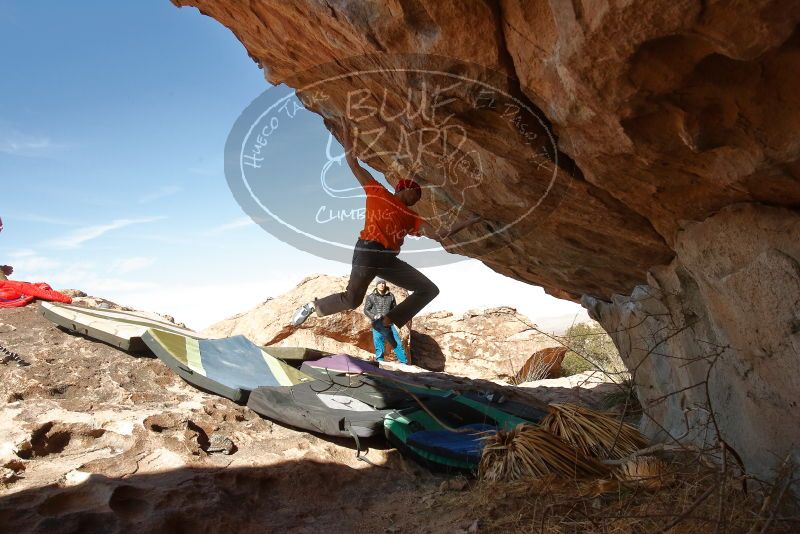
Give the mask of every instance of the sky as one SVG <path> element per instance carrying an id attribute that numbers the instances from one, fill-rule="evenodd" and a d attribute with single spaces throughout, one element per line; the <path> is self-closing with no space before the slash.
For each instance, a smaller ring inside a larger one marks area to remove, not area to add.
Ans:
<path id="1" fill-rule="evenodd" d="M 270 87 L 262 73 L 230 31 L 192 8 L 177 9 L 167 0 L 108 1 L 0 0 L 0 188 L 0 214 L 6 227 L 0 235 L 0 263 L 15 267 L 14 279 L 49 283 L 55 288 L 75 288 L 131 307 L 169 314 L 197 330 L 293 288 L 302 278 L 313 273 L 347 275 L 350 265 L 304 252 L 275 238 L 251 220 L 235 200 L 224 174 L 224 148 L 229 132 L 244 109 Z M 501 276 L 473 259 L 422 269 L 441 289 L 440 295 L 423 312 L 511 306 L 543 325 L 554 317 L 587 317 L 579 305 L 547 296 L 542 289 Z M 316 177 L 303 166 L 309 164 L 309 147 L 325 146 L 329 135 L 317 115 L 309 114 L 283 133 L 284 144 L 274 163 L 276 171 L 299 176 L 285 192 L 287 205 L 302 207 L 303 191 Z M 340 169 L 337 181 L 349 179 Z"/>

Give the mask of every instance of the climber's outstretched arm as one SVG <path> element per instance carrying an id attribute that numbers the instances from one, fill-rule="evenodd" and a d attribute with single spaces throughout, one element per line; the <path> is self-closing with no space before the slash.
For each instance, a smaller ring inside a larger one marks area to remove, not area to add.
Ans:
<path id="1" fill-rule="evenodd" d="M 346 160 L 349 166 L 356 178 L 363 187 L 375 181 L 373 176 L 359 164 L 358 160 L 355 155 L 353 133 L 348 123 L 342 119 L 342 141 L 345 151 Z"/>

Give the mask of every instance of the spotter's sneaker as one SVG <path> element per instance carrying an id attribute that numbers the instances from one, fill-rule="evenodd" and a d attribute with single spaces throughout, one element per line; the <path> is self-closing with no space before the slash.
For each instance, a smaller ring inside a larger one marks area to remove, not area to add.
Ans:
<path id="1" fill-rule="evenodd" d="M 305 321 L 315 310 L 313 303 L 307 303 L 300 307 L 295 313 L 292 320 L 292 325 L 296 327 L 302 325 Z"/>
<path id="2" fill-rule="evenodd" d="M 384 325 L 382 317 L 373 321 L 372 322 L 372 327 L 383 335 L 384 339 L 389 342 L 390 345 L 393 349 L 396 348 L 397 344 L 392 331 L 389 326 Z"/>

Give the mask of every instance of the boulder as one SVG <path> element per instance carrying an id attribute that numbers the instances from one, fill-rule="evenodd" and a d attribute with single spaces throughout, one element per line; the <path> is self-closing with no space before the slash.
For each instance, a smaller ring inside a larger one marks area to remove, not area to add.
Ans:
<path id="1" fill-rule="evenodd" d="M 646 415 L 641 428 L 650 437 L 663 440 L 673 439 L 703 447 L 716 447 L 720 439 L 737 452 L 753 473 L 766 478 L 789 452 L 796 461 L 800 460 L 800 415 L 796 409 L 800 387 L 800 249 L 800 214 L 787 210 L 746 204 L 728 208 L 700 223 L 690 223 L 678 238 L 678 256 L 669 266 L 653 270 L 648 284 L 637 287 L 629 296 L 616 295 L 610 303 L 586 297 L 583 302 L 614 339 L 631 374 Z"/>
<path id="2" fill-rule="evenodd" d="M 413 363 L 427 369 L 473 378 L 510 380 L 515 375 L 532 354 L 554 343 L 552 339 L 538 331 L 528 318 L 509 307 L 499 307 L 482 310 L 472 310 L 457 315 L 450 312 L 437 312 L 420 316 L 413 320 L 411 343 Z"/>
<path id="3" fill-rule="evenodd" d="M 518 384 L 526 382 L 549 378 L 551 379 L 560 377 L 561 373 L 561 365 L 565 356 L 569 348 L 562 346 L 556 347 L 549 347 L 535 352 L 523 365 L 513 378 L 511 383 Z"/>

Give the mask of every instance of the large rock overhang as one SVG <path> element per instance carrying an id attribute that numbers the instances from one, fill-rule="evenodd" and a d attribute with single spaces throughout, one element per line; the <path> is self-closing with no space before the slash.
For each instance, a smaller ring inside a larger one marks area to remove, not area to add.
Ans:
<path id="1" fill-rule="evenodd" d="M 456 93 L 449 108 L 489 169 L 483 182 L 464 197 L 464 207 L 488 221 L 466 232 L 475 243 L 463 246 L 457 252 L 480 259 L 498 272 L 543 287 L 556 296 L 577 300 L 582 293 L 608 299 L 615 293 L 629 294 L 652 266 L 670 263 L 677 233 L 686 221 L 700 221 L 727 205 L 750 201 L 790 207 L 800 204 L 797 126 L 800 122 L 798 34 L 794 30 L 800 15 L 800 5 L 775 1 L 701 3 L 688 1 L 635 1 L 616 7 L 565 2 L 481 1 L 262 1 L 172 0 L 177 6 L 194 6 L 232 30 L 254 60 L 265 69 L 268 81 L 302 88 L 316 77 L 349 70 L 348 58 L 366 56 L 380 66 L 381 57 L 419 53 L 453 60 L 452 69 L 464 64 L 481 66 L 508 77 L 507 88 L 537 112 L 557 145 L 549 157 L 561 176 L 543 210 L 500 232 L 526 208 L 540 200 L 552 169 L 530 168 L 530 153 L 543 149 L 503 130 L 502 110 L 467 111 Z M 333 133 L 347 105 L 347 90 L 374 85 L 401 100 L 407 94 L 410 78 L 387 73 L 367 80 L 350 78 L 325 87 L 332 98 L 323 107 L 306 100 L 307 108 L 322 114 Z M 457 196 L 457 187 L 446 183 L 436 201 L 446 203 Z M 400 134 L 393 123 L 384 123 L 387 140 L 397 141 Z M 392 162 L 367 155 L 369 164 L 382 171 Z M 432 201 L 420 210 L 430 215 Z"/>

